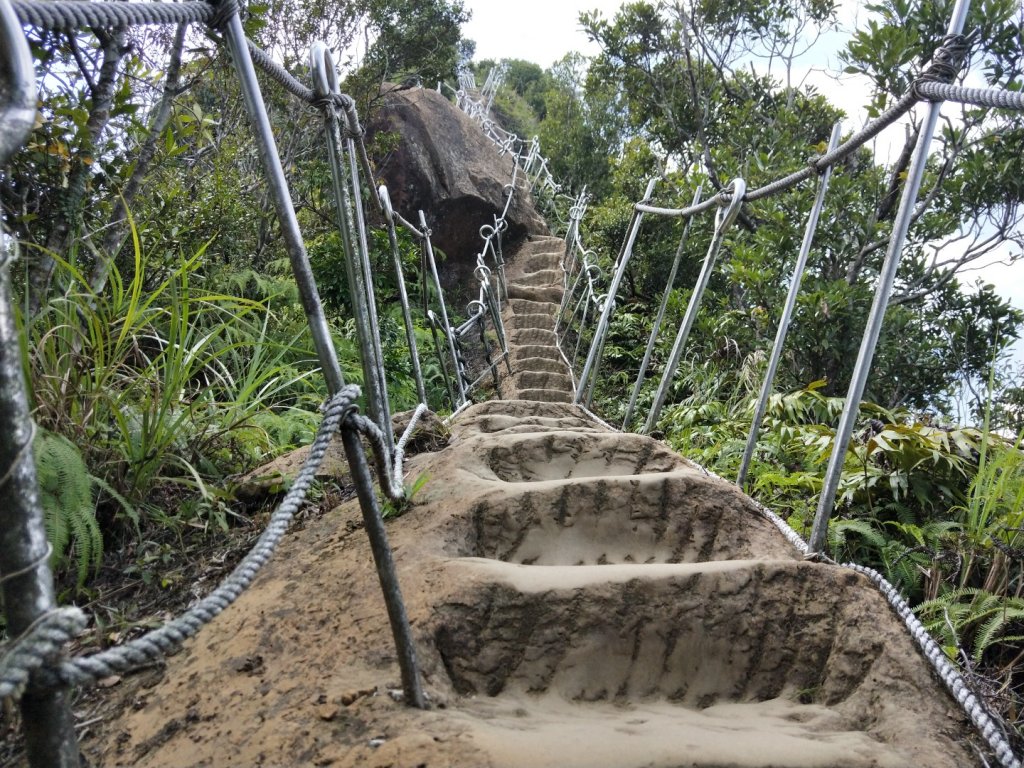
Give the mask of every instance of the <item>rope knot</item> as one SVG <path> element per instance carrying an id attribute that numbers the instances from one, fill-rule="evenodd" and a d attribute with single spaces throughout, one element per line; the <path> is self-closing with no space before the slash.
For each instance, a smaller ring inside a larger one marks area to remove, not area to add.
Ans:
<path id="1" fill-rule="evenodd" d="M 52 609 L 41 616 L 7 646 L 0 657 L 0 698 L 19 698 L 27 685 L 31 676 L 51 671 L 67 643 L 84 630 L 88 622 L 86 615 L 77 607 L 70 606 Z"/>
<path id="2" fill-rule="evenodd" d="M 926 82 L 952 83 L 963 67 L 970 52 L 972 46 L 980 34 L 980 28 L 976 28 L 968 34 L 958 34 L 946 35 L 940 45 L 934 53 L 932 59 L 924 71 L 911 83 L 911 88 L 921 100 L 929 100 L 917 90 L 920 84 Z"/>
<path id="3" fill-rule="evenodd" d="M 360 388 L 353 384 L 347 384 L 320 406 L 324 416 L 324 420 L 337 419 L 337 426 L 344 424 L 354 415 L 358 414 L 359 408 L 356 402 L 361 392 Z"/>
<path id="4" fill-rule="evenodd" d="M 221 30 L 230 20 L 236 14 L 243 17 L 245 9 L 241 4 L 239 0 L 210 0 L 212 11 L 207 23 L 210 28 L 217 30 Z"/>

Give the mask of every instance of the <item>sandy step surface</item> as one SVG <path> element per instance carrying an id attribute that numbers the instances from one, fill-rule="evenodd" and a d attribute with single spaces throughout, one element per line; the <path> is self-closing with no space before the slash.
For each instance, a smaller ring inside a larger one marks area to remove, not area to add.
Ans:
<path id="1" fill-rule="evenodd" d="M 545 314 L 554 317 L 560 306 L 554 302 L 544 302 L 532 301 L 521 299 L 514 299 L 510 301 L 510 306 L 513 312 L 517 314 L 527 314 L 536 313 Z"/>
<path id="2" fill-rule="evenodd" d="M 565 363 L 558 357 L 525 357 L 520 354 L 511 359 L 518 370 L 522 371 L 526 370 L 538 372 L 547 372 L 564 374 L 566 369 Z"/>
<path id="3" fill-rule="evenodd" d="M 513 283 L 519 286 L 526 287 L 540 287 L 558 285 L 561 278 L 561 271 L 553 268 L 541 268 L 534 271 L 528 271 L 511 278 Z M 550 261 L 546 256 L 537 256 L 533 258 L 535 262 L 541 262 L 546 263 Z"/>
<path id="4" fill-rule="evenodd" d="M 433 709 L 409 710 L 386 693 L 398 687 L 397 666 L 358 509 L 352 502 L 293 533 L 250 590 L 189 644 L 91 749 L 96 765 L 190 766 L 257 765 L 555 767 L 797 766 L 867 768 L 871 766 L 979 767 L 965 722 L 877 591 L 862 576 L 839 567 L 802 562 L 744 494 L 705 473 L 650 438 L 607 431 L 573 405 L 528 401 L 491 401 L 469 407 L 452 426 L 447 448 L 410 459 L 407 476 L 427 478 L 408 511 L 387 524 Z"/>
<path id="5" fill-rule="evenodd" d="M 550 285 L 544 286 L 526 285 L 510 282 L 508 285 L 508 296 L 513 299 L 524 299 L 534 301 L 553 302 L 559 300 L 562 294 L 562 289 L 560 285 Z"/>
<path id="6" fill-rule="evenodd" d="M 510 314 L 509 320 L 506 324 L 507 328 L 524 329 L 539 328 L 541 329 L 552 330 L 554 326 L 554 319 L 553 315 L 545 313 L 520 313 L 514 312 Z"/>

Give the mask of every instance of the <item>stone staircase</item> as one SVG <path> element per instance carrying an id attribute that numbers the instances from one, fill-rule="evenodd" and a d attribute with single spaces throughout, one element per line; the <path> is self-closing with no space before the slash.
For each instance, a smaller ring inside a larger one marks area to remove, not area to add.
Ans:
<path id="1" fill-rule="evenodd" d="M 565 243 L 558 238 L 541 237 L 524 244 L 506 269 L 509 300 L 503 311 L 503 320 L 508 338 L 512 374 L 504 379 L 501 389 L 502 398 L 549 402 L 571 403 L 573 388 L 568 368 L 557 348 L 553 329 L 562 294 L 562 273 L 559 266 Z"/>
<path id="2" fill-rule="evenodd" d="M 611 431 L 571 403 L 570 377 L 552 343 L 558 295 L 558 241 L 539 239 L 510 258 L 507 322 L 513 372 L 501 385 L 511 399 L 475 403 L 454 420 L 446 448 L 410 458 L 407 476 L 427 478 L 408 510 L 387 525 L 432 707 L 413 711 L 385 694 L 397 687 L 398 670 L 372 561 L 353 502 L 291 535 L 254 586 L 169 664 L 164 680 L 146 691 L 110 737 L 103 765 L 321 765 L 369 768 L 695 768 L 958 768 L 983 765 L 976 736 L 877 589 L 853 570 L 803 560 L 749 498 L 648 437 Z"/>

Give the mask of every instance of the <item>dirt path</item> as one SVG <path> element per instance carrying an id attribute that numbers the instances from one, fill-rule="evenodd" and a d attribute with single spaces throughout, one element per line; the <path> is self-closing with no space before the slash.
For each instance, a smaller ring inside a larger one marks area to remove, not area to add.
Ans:
<path id="1" fill-rule="evenodd" d="M 803 561 L 746 497 L 647 437 L 609 432 L 569 403 L 569 374 L 549 345 L 556 242 L 540 240 L 511 261 L 508 316 L 514 373 L 502 384 L 525 398 L 472 405 L 454 424 L 446 448 L 411 459 L 408 476 L 429 478 L 408 512 L 388 526 L 433 708 L 419 713 L 394 700 L 398 672 L 368 546 L 354 505 L 345 505 L 291 537 L 250 590 L 169 664 L 162 680 L 142 692 L 125 718 L 90 749 L 97 764 L 163 766 L 284 766 L 614 768 L 649 766 L 976 767 L 971 731 L 886 603 L 866 579 L 848 570 Z"/>

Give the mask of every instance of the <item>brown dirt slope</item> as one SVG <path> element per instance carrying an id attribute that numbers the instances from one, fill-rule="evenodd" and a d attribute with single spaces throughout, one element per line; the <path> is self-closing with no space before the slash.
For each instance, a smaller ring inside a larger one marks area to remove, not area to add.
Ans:
<path id="1" fill-rule="evenodd" d="M 446 448 L 414 457 L 408 464 L 410 480 L 424 473 L 429 478 L 407 512 L 388 526 L 433 708 L 420 713 L 393 699 L 399 676 L 371 559 L 356 506 L 345 505 L 289 538 L 254 586 L 169 664 L 161 681 L 138 697 L 131 712 L 94 749 L 100 765 L 191 766 L 332 766 L 582 768 L 771 766 L 812 767 L 926 766 L 944 768 L 979 765 L 963 718 L 883 599 L 865 578 L 842 568 L 802 561 L 747 497 L 647 437 L 609 432 L 568 402 L 568 374 L 530 361 L 558 361 L 533 318 L 553 313 L 549 301 L 518 283 L 510 299 L 513 383 L 528 400 L 490 401 L 470 407 L 455 423 Z M 510 266 L 542 291 L 550 287 L 539 257 L 555 246 L 548 241 L 530 247 Z M 540 383 L 526 373 L 566 377 Z"/>

